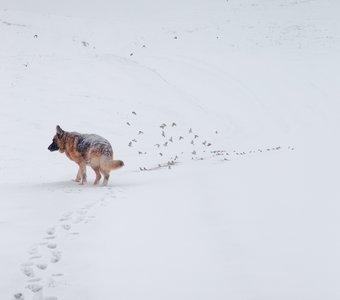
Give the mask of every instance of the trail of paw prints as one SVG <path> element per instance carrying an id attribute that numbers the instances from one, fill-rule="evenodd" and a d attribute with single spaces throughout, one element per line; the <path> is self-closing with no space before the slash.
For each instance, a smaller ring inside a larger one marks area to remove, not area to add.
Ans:
<path id="1" fill-rule="evenodd" d="M 28 252 L 28 260 L 21 265 L 21 271 L 26 278 L 25 291 L 27 293 L 18 293 L 14 294 L 13 299 L 24 300 L 22 299 L 43 300 L 57 300 L 58 298 L 54 296 L 44 296 L 44 292 L 51 293 L 47 288 L 52 287 L 52 285 L 56 286 L 56 281 L 54 278 L 54 269 L 53 265 L 59 262 L 62 256 L 62 252 L 58 250 L 57 228 L 56 226 L 47 229 L 45 234 L 41 241 L 31 248 Z"/>
<path id="2" fill-rule="evenodd" d="M 59 219 L 56 225 L 46 229 L 44 235 L 40 241 L 28 251 L 28 258 L 26 262 L 21 265 L 21 271 L 26 280 L 24 292 L 18 292 L 14 294 L 13 299 L 18 300 L 57 300 L 58 297 L 51 295 L 54 288 L 68 283 L 63 279 L 64 274 L 58 270 L 58 266 L 63 257 L 63 252 L 60 247 L 64 242 L 69 243 L 75 240 L 80 233 L 86 228 L 86 226 L 96 219 L 96 210 L 101 209 L 117 198 L 124 198 L 124 191 L 120 188 L 108 188 L 108 191 L 104 197 L 90 203 L 85 204 L 77 210 L 63 214 Z"/>

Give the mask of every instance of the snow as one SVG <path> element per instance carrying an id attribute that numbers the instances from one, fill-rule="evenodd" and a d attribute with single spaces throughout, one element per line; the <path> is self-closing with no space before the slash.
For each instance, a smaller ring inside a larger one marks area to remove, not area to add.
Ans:
<path id="1" fill-rule="evenodd" d="M 338 299 L 340 272 L 339 237 L 340 213 L 338 179 L 339 165 L 339 73 L 340 27 L 338 15 L 339 4 L 336 0 L 178 1 L 98 1 L 62 0 L 57 2 L 4 0 L 0 4 L 0 181 L 0 298 L 33 300 L 156 299 Z M 115 159 L 124 161 L 124 168 L 112 172 L 108 187 L 93 186 L 94 172 L 88 167 L 88 185 L 73 183 L 78 167 L 63 154 L 47 151 L 58 123 L 64 130 L 100 135 L 112 143 Z"/>

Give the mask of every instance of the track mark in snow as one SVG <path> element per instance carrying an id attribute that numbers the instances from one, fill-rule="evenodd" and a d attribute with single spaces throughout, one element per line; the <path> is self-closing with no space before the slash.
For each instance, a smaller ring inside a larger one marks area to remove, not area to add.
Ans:
<path id="1" fill-rule="evenodd" d="M 22 266 L 22 271 L 26 276 L 31 278 L 34 277 L 34 271 L 32 267 L 26 266 Z"/>
<path id="2" fill-rule="evenodd" d="M 55 243 L 50 243 L 46 246 L 50 249 L 54 249 L 57 248 L 57 244 Z"/>
<path id="3" fill-rule="evenodd" d="M 55 228 L 53 227 L 54 228 L 49 228 L 46 232 L 47 234 L 51 236 L 52 235 L 55 233 Z"/>
<path id="4" fill-rule="evenodd" d="M 30 259 L 31 260 L 33 260 L 38 259 L 42 257 L 42 255 L 33 255 L 35 256 L 31 256 Z"/>
<path id="5" fill-rule="evenodd" d="M 71 229 L 71 225 L 67 224 L 63 224 L 62 227 L 62 228 L 66 230 L 70 230 Z"/>
<path id="6" fill-rule="evenodd" d="M 42 263 L 40 264 L 36 264 L 36 267 L 41 270 L 45 270 L 47 268 L 47 264 Z"/>
<path id="7" fill-rule="evenodd" d="M 24 300 L 24 297 L 22 293 L 18 293 L 14 294 L 13 300 Z"/>
<path id="8" fill-rule="evenodd" d="M 27 282 L 31 283 L 38 282 L 39 282 L 43 279 L 39 278 L 34 278 L 27 281 Z"/>
<path id="9" fill-rule="evenodd" d="M 61 252 L 59 251 L 52 251 L 51 255 L 52 254 L 51 260 L 50 258 L 51 263 L 58 263 L 60 261 L 61 257 Z"/>
<path id="10" fill-rule="evenodd" d="M 36 293 L 42 290 L 43 288 L 43 286 L 39 284 L 30 284 L 25 287 L 30 290 L 34 293 Z"/>

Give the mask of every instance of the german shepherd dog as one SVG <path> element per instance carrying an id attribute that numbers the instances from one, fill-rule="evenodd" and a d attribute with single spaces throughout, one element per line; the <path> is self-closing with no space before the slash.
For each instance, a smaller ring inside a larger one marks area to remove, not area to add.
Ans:
<path id="1" fill-rule="evenodd" d="M 60 153 L 65 153 L 68 158 L 74 161 L 80 166 L 75 181 L 82 184 L 86 183 L 86 166 L 90 165 L 96 174 L 96 178 L 94 182 L 95 185 L 99 183 L 102 174 L 104 177 L 103 185 L 107 185 L 111 170 L 120 168 L 125 164 L 120 160 L 113 160 L 113 152 L 111 144 L 101 136 L 93 134 L 82 134 L 75 132 L 69 132 L 62 130 L 59 124 L 56 128 L 56 134 L 53 138 L 52 144 L 48 148 L 51 152 L 59 150 Z"/>

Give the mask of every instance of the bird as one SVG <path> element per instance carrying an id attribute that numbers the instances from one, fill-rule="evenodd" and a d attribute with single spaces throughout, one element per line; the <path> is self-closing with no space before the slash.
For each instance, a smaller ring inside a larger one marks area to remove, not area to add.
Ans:
<path id="1" fill-rule="evenodd" d="M 135 139 L 131 140 L 134 142 L 137 142 L 137 140 Z"/>
<path id="2" fill-rule="evenodd" d="M 163 156 L 163 154 L 161 153 L 158 154 L 161 156 Z"/>
<path id="3" fill-rule="evenodd" d="M 192 128 L 190 128 L 189 131 L 189 133 L 192 133 Z"/>
<path id="4" fill-rule="evenodd" d="M 208 147 L 212 145 L 213 144 L 209 143 L 207 145 Z"/>
<path id="5" fill-rule="evenodd" d="M 169 140 L 172 144 L 173 142 L 173 138 L 171 136 Z"/>
<path id="6" fill-rule="evenodd" d="M 145 133 L 142 131 L 140 131 L 139 130 L 138 135 L 143 134 Z"/>
<path id="7" fill-rule="evenodd" d="M 207 141 L 205 141 L 201 144 L 206 145 Z"/>
<path id="8" fill-rule="evenodd" d="M 164 123 L 160 125 L 160 128 L 164 129 L 167 125 Z"/>
<path id="9" fill-rule="evenodd" d="M 195 139 L 199 137 L 198 135 L 195 135 L 194 138 Z"/>
<path id="10" fill-rule="evenodd" d="M 171 126 L 173 127 L 177 126 L 177 125 L 174 121 Z"/>
<path id="11" fill-rule="evenodd" d="M 137 115 L 136 112 L 132 111 L 132 114 Z"/>
<path id="12" fill-rule="evenodd" d="M 162 131 L 162 136 L 165 137 L 165 133 L 166 132 Z"/>
<path id="13" fill-rule="evenodd" d="M 129 142 L 128 146 L 131 147 L 132 147 L 132 142 Z"/>
<path id="14" fill-rule="evenodd" d="M 191 153 L 194 155 L 196 155 L 196 151 L 195 150 Z"/>
<path id="15" fill-rule="evenodd" d="M 193 141 L 192 139 L 191 144 L 194 145 L 194 140 Z"/>
<path id="16" fill-rule="evenodd" d="M 129 126 L 130 126 L 130 123 L 128 122 L 125 123 Z"/>
<path id="17" fill-rule="evenodd" d="M 165 142 L 164 145 L 166 148 L 168 144 L 168 142 Z"/>
<path id="18" fill-rule="evenodd" d="M 179 140 L 185 139 L 181 136 L 180 135 Z"/>

